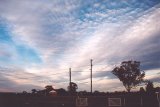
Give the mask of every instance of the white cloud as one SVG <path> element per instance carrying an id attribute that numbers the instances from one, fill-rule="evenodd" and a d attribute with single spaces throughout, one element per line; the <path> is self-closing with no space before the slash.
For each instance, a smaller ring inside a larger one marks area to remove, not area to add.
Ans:
<path id="1" fill-rule="evenodd" d="M 155 33 L 160 33 L 159 26 L 160 24 L 158 20 L 160 15 L 160 10 L 156 6 L 151 9 L 144 12 L 140 9 L 141 10 L 131 10 L 131 12 L 129 7 L 124 9 L 112 10 L 104 8 L 104 5 L 94 4 L 95 7 L 103 7 L 104 11 L 102 12 L 92 12 L 84 14 L 84 18 L 82 21 L 78 16 L 78 11 L 82 4 L 74 0 L 71 0 L 66 2 L 54 1 L 50 2 L 24 1 L 13 2 L 5 1 L 4 0 L 3 5 L 0 5 L 0 15 L 8 24 L 12 25 L 11 30 L 14 42 L 18 44 L 22 44 L 28 46 L 32 48 L 39 54 L 43 61 L 43 65 L 35 65 L 31 67 L 23 68 L 28 72 L 38 74 L 46 79 L 46 77 L 50 77 L 54 79 L 52 80 L 63 82 L 59 80 L 63 79 L 67 81 L 68 76 L 67 78 L 66 74 L 51 76 L 52 73 L 61 73 L 65 71 L 68 72 L 68 68 L 71 67 L 78 71 L 89 71 L 90 59 L 93 59 L 94 66 L 94 70 L 99 70 L 100 67 L 95 66 L 97 65 L 95 64 L 102 63 L 102 67 L 107 65 L 106 71 L 110 71 L 114 65 L 124 60 L 128 60 L 129 58 L 133 58 L 134 60 L 138 60 L 142 53 L 142 51 L 138 49 L 139 47 L 144 48 L 143 53 L 146 53 L 152 49 L 152 44 L 148 43 L 148 47 L 141 46 L 145 42 L 153 38 Z M 79 75 L 75 75 L 75 79 L 81 80 L 88 81 L 88 73 L 79 73 Z M 100 84 L 110 84 L 115 82 L 115 86 L 121 84 L 116 81 L 114 81 L 103 78 Z M 95 87 L 98 86 L 100 90 L 106 89 L 108 88 L 102 87 L 95 83 Z M 142 15 L 138 18 L 134 19 L 135 14 Z M 82 84 L 81 88 L 88 86 Z M 58 86 L 60 87 L 64 85 L 63 83 Z M 13 77 L 9 79 L 14 80 Z M 114 2 L 112 5 L 116 5 Z M 93 20 L 89 19 L 93 17 Z M 26 82 L 31 82 L 31 80 Z M 20 80 L 16 79 L 16 81 Z"/>

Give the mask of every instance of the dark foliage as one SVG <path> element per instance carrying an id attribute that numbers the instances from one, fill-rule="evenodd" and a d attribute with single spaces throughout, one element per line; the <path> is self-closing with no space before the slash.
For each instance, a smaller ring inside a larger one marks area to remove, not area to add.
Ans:
<path id="1" fill-rule="evenodd" d="M 32 91 L 32 95 L 33 94 L 37 93 L 37 90 L 35 89 L 30 90 Z"/>
<path id="2" fill-rule="evenodd" d="M 55 89 L 53 90 L 57 92 L 57 95 L 61 96 L 65 96 L 69 94 L 68 93 L 65 89 L 61 88 L 59 89 Z"/>
<path id="3" fill-rule="evenodd" d="M 77 84 L 73 82 L 71 82 L 68 87 L 68 91 L 73 94 L 74 93 L 75 93 L 78 88 Z"/>
<path id="4" fill-rule="evenodd" d="M 125 61 L 121 63 L 120 67 L 117 67 L 112 70 L 112 73 L 119 78 L 120 82 L 121 80 L 123 84 L 128 92 L 130 92 L 131 89 L 136 86 L 142 82 L 143 82 L 143 79 L 145 75 L 144 71 L 141 71 L 140 68 L 140 62 L 134 61 Z"/>
<path id="5" fill-rule="evenodd" d="M 139 89 L 140 93 L 145 93 L 145 91 L 143 87 L 140 87 L 140 91 Z"/>
<path id="6" fill-rule="evenodd" d="M 149 81 L 148 81 L 146 87 L 146 92 L 149 93 L 154 93 L 154 89 L 155 91 L 154 87 L 153 82 Z"/>

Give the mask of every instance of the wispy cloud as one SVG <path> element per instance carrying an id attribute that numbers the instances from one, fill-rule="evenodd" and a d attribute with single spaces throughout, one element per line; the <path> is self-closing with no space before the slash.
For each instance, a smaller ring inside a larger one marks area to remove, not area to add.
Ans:
<path id="1" fill-rule="evenodd" d="M 106 88 L 102 85 L 94 84 L 96 89 L 94 90 L 111 90 L 113 87 L 108 86 L 115 81 L 115 87 L 119 87 L 121 84 L 110 72 L 114 67 L 117 64 L 124 60 L 138 60 L 142 62 L 142 68 L 148 72 L 152 72 L 148 70 L 158 69 L 160 64 L 159 60 L 160 60 L 159 54 L 160 50 L 158 47 L 160 44 L 159 38 L 160 32 L 160 24 L 158 20 L 160 15 L 160 6 L 158 0 L 148 0 L 144 1 L 132 0 L 119 0 L 119 2 L 106 0 L 102 1 L 93 0 L 84 2 L 75 0 L 59 1 L 30 1 L 32 0 L 22 1 L 2 0 L 0 3 L 0 25 L 3 26 L 0 30 L 0 47 L 2 47 L 0 53 L 0 64 L 13 69 L 15 66 L 14 74 L 24 75 L 23 81 L 17 84 L 22 84 L 26 83 L 37 86 L 38 82 L 34 82 L 41 78 L 44 84 L 39 84 L 39 86 L 43 86 L 48 83 L 52 83 L 52 79 L 57 87 L 67 86 L 68 76 L 68 68 L 72 66 L 73 72 L 73 79 L 78 82 L 81 91 L 86 89 L 84 88 L 90 84 L 87 83 L 89 76 L 89 61 L 92 57 L 94 63 L 93 70 L 95 71 L 94 75 L 94 79 L 99 81 L 102 84 L 108 84 Z M 2 73 L 3 78 L 7 80 L 8 79 L 16 84 L 23 78 L 16 76 L 8 76 Z M 4 71 L 7 73 L 10 71 L 6 70 Z M 31 78 L 33 74 L 34 78 Z M 2 88 L 4 85 L 1 85 Z M 7 31 L 7 33 L 3 32 Z"/>

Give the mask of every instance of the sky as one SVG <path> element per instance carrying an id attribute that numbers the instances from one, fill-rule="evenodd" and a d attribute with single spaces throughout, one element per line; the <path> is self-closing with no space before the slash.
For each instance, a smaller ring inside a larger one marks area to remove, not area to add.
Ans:
<path id="1" fill-rule="evenodd" d="M 121 91 L 125 90 L 121 82 L 110 72 L 117 66 L 119 66 L 122 61 L 135 60 L 141 62 L 141 68 L 146 74 L 145 79 L 153 81 L 155 84 L 160 86 L 160 20 L 160 0 L 0 0 L 0 91 L 7 92 L 21 92 L 24 90 L 30 92 L 31 89 L 42 89 L 47 85 L 53 85 L 54 88 L 65 88 L 66 90 L 69 83 L 69 68 L 72 68 L 72 81 L 77 83 L 79 90 L 90 90 L 90 59 L 93 59 L 93 90 L 105 91 Z"/>

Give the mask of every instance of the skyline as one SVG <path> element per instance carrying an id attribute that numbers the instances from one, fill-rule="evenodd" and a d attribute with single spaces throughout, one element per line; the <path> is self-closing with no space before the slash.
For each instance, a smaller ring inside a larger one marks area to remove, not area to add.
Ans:
<path id="1" fill-rule="evenodd" d="M 29 91 L 34 88 L 38 89 L 42 88 L 46 85 L 52 85 L 56 88 L 66 88 L 68 86 L 69 78 L 69 68 L 72 68 L 72 81 L 78 84 L 79 90 L 90 90 L 90 83 L 89 79 L 90 75 L 90 59 L 93 59 L 93 91 L 97 90 L 102 91 L 114 91 L 114 89 L 123 91 L 125 89 L 120 81 L 110 72 L 114 67 L 120 65 L 121 62 L 127 60 L 136 60 L 141 62 L 141 68 L 147 73 L 145 78 L 155 82 L 160 82 L 160 47 L 160 23 L 159 19 L 160 15 L 160 0 L 147 0 L 143 1 L 135 0 L 92 0 L 94 1 L 86 0 L 85 2 L 81 0 L 45 0 L 47 1 L 39 0 L 34 1 L 30 0 L 17 1 L 15 0 L 1 0 L 0 3 L 0 78 L 0 91 L 21 91 L 25 90 Z"/>

